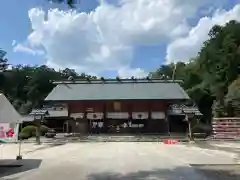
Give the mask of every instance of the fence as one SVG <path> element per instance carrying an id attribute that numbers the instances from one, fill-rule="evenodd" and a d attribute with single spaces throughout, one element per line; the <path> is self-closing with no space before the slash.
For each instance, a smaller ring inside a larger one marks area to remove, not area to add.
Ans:
<path id="1" fill-rule="evenodd" d="M 212 122 L 213 131 L 213 135 L 214 139 L 223 139 L 240 140 L 240 118 L 234 117 L 226 117 L 222 118 L 214 118 Z"/>

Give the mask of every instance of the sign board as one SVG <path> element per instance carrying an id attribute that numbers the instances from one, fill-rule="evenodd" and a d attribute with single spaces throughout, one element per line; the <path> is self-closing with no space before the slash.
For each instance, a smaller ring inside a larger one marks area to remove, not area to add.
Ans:
<path id="1" fill-rule="evenodd" d="M 87 108 L 86 107 L 86 112 L 93 112 L 93 108 L 91 107 Z"/>
<path id="2" fill-rule="evenodd" d="M 18 140 L 18 136 L 19 124 L 13 123 L 0 123 L 0 140 L 7 142 L 17 141 Z"/>
<path id="3" fill-rule="evenodd" d="M 178 142 L 178 140 L 174 139 L 166 139 L 162 142 L 165 144 L 177 144 Z"/>
<path id="4" fill-rule="evenodd" d="M 114 110 L 116 111 L 120 111 L 121 109 L 121 103 L 119 102 L 114 102 L 113 107 L 114 105 Z"/>

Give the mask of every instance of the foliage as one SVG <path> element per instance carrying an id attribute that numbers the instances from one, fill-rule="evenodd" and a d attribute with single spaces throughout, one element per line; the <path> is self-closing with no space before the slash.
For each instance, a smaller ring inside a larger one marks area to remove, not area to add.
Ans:
<path id="1" fill-rule="evenodd" d="M 52 0 L 48 0 L 48 1 L 56 3 L 63 3 L 67 4 L 70 8 L 74 8 L 76 6 L 74 6 L 77 2 L 78 1 L 80 2 L 80 0 Z"/>
<path id="2" fill-rule="evenodd" d="M 234 81 L 228 88 L 228 92 L 225 98 L 226 107 L 228 108 L 227 111 L 230 116 L 236 116 L 240 117 L 240 77 Z"/>
<path id="3" fill-rule="evenodd" d="M 31 137 L 35 137 L 36 135 L 36 129 L 37 127 L 33 125 L 30 125 L 25 127 L 21 130 L 20 134 L 20 138 L 23 139 L 27 139 Z M 41 136 L 44 136 L 47 132 L 49 128 L 47 126 L 43 125 L 41 125 L 40 130 Z"/>
<path id="4" fill-rule="evenodd" d="M 203 137 L 204 138 L 208 136 L 212 133 L 212 127 L 208 125 L 204 124 L 199 124 L 195 125 L 192 129 L 192 132 L 194 137 L 201 137 L 199 138 Z"/>
<path id="5" fill-rule="evenodd" d="M 48 132 L 49 128 L 47 126 L 43 125 L 40 127 L 41 135 L 43 136 L 44 135 Z"/>
<path id="6" fill-rule="evenodd" d="M 203 43 L 203 45 L 200 51 L 196 57 L 190 60 L 190 62 L 186 64 L 182 63 L 177 63 L 174 79 L 180 79 L 184 80 L 183 87 L 189 95 L 198 106 L 200 110 L 204 115 L 205 122 L 210 122 L 212 115 L 217 116 L 232 116 L 230 115 L 240 116 L 237 112 L 237 105 L 239 108 L 239 80 L 236 80 L 240 73 L 240 23 L 235 21 L 231 21 L 224 26 L 214 26 L 209 33 L 209 39 Z M 160 77 L 164 74 L 172 78 L 174 67 L 173 63 L 168 65 L 164 65 L 160 67 L 154 72 L 150 73 L 150 77 Z"/>
<path id="7" fill-rule="evenodd" d="M 27 126 L 21 130 L 20 134 L 20 138 L 23 139 L 27 139 L 36 135 L 36 127 L 32 125 L 28 126 Z"/>
<path id="8" fill-rule="evenodd" d="M 22 114 L 28 114 L 32 108 L 39 108 L 42 104 L 44 99 L 49 93 L 55 85 L 51 81 L 58 80 L 66 80 L 70 76 L 75 78 L 82 79 L 88 77 L 94 79 L 97 77 L 88 75 L 83 73 L 79 75 L 75 70 L 67 68 L 61 71 L 57 71 L 44 65 L 40 66 L 27 66 L 17 65 L 13 66 L 11 70 L 7 70 L 1 73 L 0 74 L 0 91 L 5 94 L 17 110 Z"/>

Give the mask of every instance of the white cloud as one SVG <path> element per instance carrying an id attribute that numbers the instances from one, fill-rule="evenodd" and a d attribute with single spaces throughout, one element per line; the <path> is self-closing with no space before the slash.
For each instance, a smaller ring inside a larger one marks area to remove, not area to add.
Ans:
<path id="1" fill-rule="evenodd" d="M 132 69 L 128 67 L 123 68 L 125 67 L 122 68 L 118 70 L 118 73 L 121 78 L 126 78 L 134 76 L 134 77 L 138 78 L 142 78 L 147 76 L 149 74 L 143 70 L 144 69 L 138 68 Z"/>
<path id="2" fill-rule="evenodd" d="M 16 40 L 13 40 L 12 42 L 12 46 L 15 46 L 16 44 Z"/>
<path id="3" fill-rule="evenodd" d="M 235 20 L 240 21 L 240 4 L 238 5 L 237 5 L 232 9 L 228 11 L 221 10 L 218 10 L 214 13 L 212 17 L 204 17 L 200 19 L 197 25 L 190 30 L 187 36 L 177 38 L 167 46 L 167 56 L 166 58 L 168 62 L 177 61 L 183 61 L 187 62 L 191 58 L 196 56 L 202 46 L 204 41 L 208 39 L 208 34 L 210 30 L 213 26 L 217 24 L 219 25 L 223 25 L 230 21 L 231 20 Z"/>
<path id="4" fill-rule="evenodd" d="M 29 16 L 33 31 L 28 37 L 25 44 L 29 44 L 30 50 L 42 48 L 46 51 L 47 64 L 62 68 L 66 67 L 75 68 L 80 71 L 98 74 L 108 70 L 118 71 L 120 76 L 144 75 L 145 73 L 140 69 L 131 69 L 131 63 L 133 55 L 133 50 L 135 46 L 154 45 L 169 41 L 186 35 L 189 31 L 188 19 L 193 18 L 200 7 L 204 7 L 209 4 L 209 0 L 126 0 L 122 0 L 118 6 L 110 5 L 106 3 L 102 3 L 93 11 L 89 13 L 78 13 L 74 11 L 70 11 L 66 12 L 55 9 L 49 10 L 47 13 L 40 9 L 34 8 L 29 11 Z M 226 0 L 211 0 L 213 4 L 222 2 Z"/>
<path id="5" fill-rule="evenodd" d="M 22 44 L 17 44 L 18 45 L 14 46 L 13 51 L 16 52 L 22 52 L 36 56 L 34 55 L 44 55 L 44 51 L 38 49 L 36 50 L 37 49 L 32 49 L 29 47 Z M 16 42 L 12 44 L 15 45 L 16 43 Z"/>

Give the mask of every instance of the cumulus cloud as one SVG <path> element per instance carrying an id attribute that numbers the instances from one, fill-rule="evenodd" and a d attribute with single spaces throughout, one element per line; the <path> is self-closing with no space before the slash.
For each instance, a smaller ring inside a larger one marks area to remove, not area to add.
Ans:
<path id="1" fill-rule="evenodd" d="M 208 39 L 208 34 L 211 28 L 215 25 L 223 25 L 230 21 L 231 20 L 235 20 L 240 21 L 240 5 L 236 5 L 234 8 L 228 11 L 222 10 L 218 10 L 214 13 L 212 17 L 205 17 L 201 18 L 196 26 L 192 28 L 186 36 L 177 38 L 167 46 L 167 54 L 166 58 L 168 62 L 177 61 L 183 61 L 187 62 L 191 58 L 196 56 L 202 46 L 204 41 Z"/>
<path id="2" fill-rule="evenodd" d="M 16 45 L 15 46 L 16 42 L 14 42 L 12 43 L 14 47 L 13 50 L 15 52 L 22 52 L 36 56 L 34 55 L 44 55 L 44 51 L 37 49 L 32 49 L 29 47 L 22 44 L 18 44 Z"/>
<path id="3" fill-rule="evenodd" d="M 93 11 L 89 13 L 72 11 L 61 11 L 57 9 L 51 9 L 46 12 L 38 8 L 29 9 L 29 16 L 32 27 L 32 31 L 27 38 L 27 43 L 31 50 L 36 50 L 42 48 L 46 51 L 47 64 L 62 68 L 66 67 L 75 68 L 80 71 L 89 72 L 97 74 L 107 71 L 117 71 L 120 76 L 145 76 L 145 72 L 139 68 L 135 69 L 131 68 L 131 64 L 133 56 L 133 49 L 137 46 L 156 45 L 171 40 L 175 42 L 174 40 L 187 35 L 191 28 L 188 23 L 189 18 L 193 18 L 196 14 L 199 8 L 225 1 L 226 0 L 212 0 L 210 3 L 209 0 L 127 0 L 123 0 L 117 5 L 111 5 L 106 3 L 102 3 Z"/>
<path id="4" fill-rule="evenodd" d="M 16 40 L 13 40 L 12 42 L 12 46 L 15 46 L 16 44 Z"/>
<path id="5" fill-rule="evenodd" d="M 118 71 L 120 77 L 122 78 L 126 78 L 134 76 L 134 77 L 138 78 L 142 78 L 147 76 L 149 74 L 143 70 L 144 69 L 138 68 L 133 69 L 128 67 L 122 67 L 124 68 L 120 68 Z"/>

